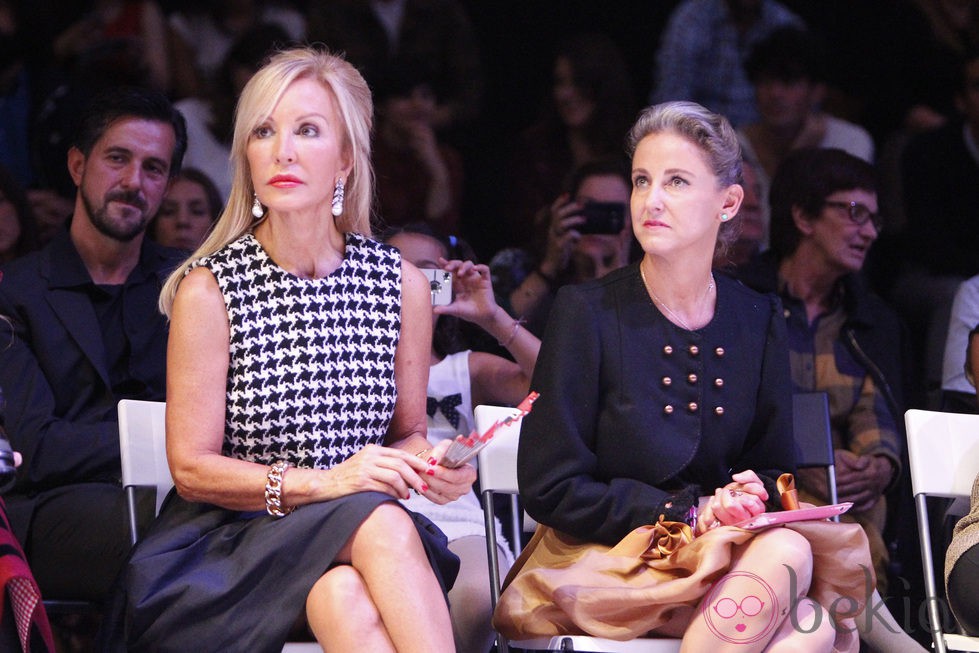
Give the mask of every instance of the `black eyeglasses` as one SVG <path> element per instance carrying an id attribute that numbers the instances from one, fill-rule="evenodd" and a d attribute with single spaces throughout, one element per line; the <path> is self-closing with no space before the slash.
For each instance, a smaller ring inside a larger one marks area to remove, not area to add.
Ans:
<path id="1" fill-rule="evenodd" d="M 883 230 L 883 217 L 878 213 L 871 212 L 869 208 L 863 204 L 851 201 L 851 202 L 824 200 L 823 205 L 831 207 L 846 210 L 851 221 L 860 227 L 870 221 L 873 225 L 878 234 Z"/>

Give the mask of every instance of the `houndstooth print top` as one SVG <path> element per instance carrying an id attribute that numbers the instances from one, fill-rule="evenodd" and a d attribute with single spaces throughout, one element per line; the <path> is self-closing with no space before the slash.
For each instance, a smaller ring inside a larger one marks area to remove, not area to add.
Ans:
<path id="1" fill-rule="evenodd" d="M 319 279 L 300 279 L 277 266 L 250 233 L 194 264 L 212 271 L 224 297 L 230 324 L 230 360 L 227 387 L 226 435 L 223 448 L 225 455 L 263 464 L 282 458 L 298 467 L 325 468 L 338 464 L 366 445 L 383 441 L 396 401 L 394 359 L 400 331 L 401 259 L 394 249 L 356 234 L 346 234 L 345 260 L 330 276 Z"/>

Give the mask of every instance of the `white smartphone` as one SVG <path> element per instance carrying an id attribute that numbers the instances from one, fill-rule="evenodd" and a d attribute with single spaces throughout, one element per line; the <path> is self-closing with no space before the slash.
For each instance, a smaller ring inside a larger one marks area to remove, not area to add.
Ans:
<path id="1" fill-rule="evenodd" d="M 431 290 L 431 301 L 433 306 L 450 304 L 452 300 L 452 275 L 450 272 L 436 268 L 420 268 L 421 272 L 429 279 Z"/>

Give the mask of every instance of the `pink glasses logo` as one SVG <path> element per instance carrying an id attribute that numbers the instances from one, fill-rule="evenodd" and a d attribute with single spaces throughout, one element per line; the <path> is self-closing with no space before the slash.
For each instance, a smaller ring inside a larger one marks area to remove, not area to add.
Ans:
<path id="1" fill-rule="evenodd" d="M 716 582 L 711 588 L 702 604 L 702 608 L 708 628 L 718 638 L 730 643 L 747 644 L 756 642 L 768 636 L 776 626 L 779 612 L 777 598 L 772 588 L 757 575 L 747 572 L 731 572 Z"/>

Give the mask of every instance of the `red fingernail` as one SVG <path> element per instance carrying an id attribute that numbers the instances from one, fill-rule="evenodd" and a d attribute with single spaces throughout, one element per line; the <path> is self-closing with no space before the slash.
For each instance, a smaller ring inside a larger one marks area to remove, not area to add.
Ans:
<path id="1" fill-rule="evenodd" d="M 423 493 L 428 491 L 428 485 L 423 483 L 422 486 L 422 491 Z"/>
<path id="2" fill-rule="evenodd" d="M 434 469 L 430 469 L 432 468 L 428 469 L 427 469 L 425 473 L 428 475 L 433 476 L 435 476 L 435 472 Z"/>
<path id="3" fill-rule="evenodd" d="M 438 461 L 434 457 L 430 457 L 427 462 L 428 462 L 429 465 L 435 465 Z"/>

